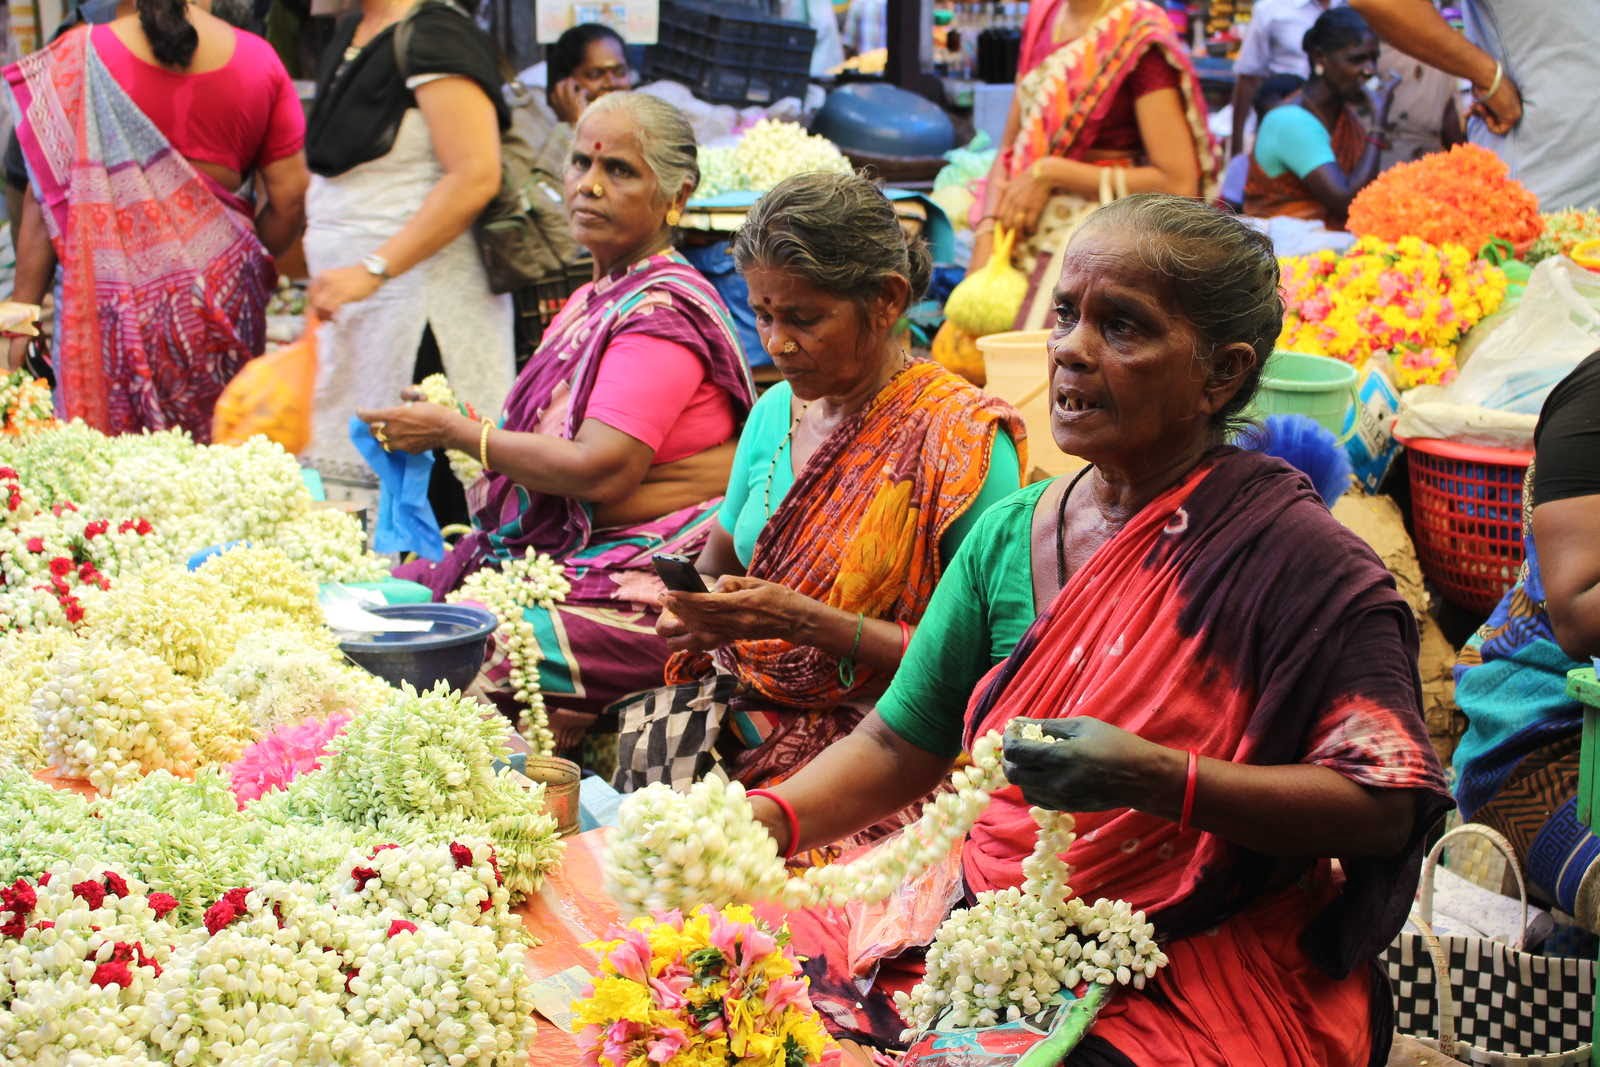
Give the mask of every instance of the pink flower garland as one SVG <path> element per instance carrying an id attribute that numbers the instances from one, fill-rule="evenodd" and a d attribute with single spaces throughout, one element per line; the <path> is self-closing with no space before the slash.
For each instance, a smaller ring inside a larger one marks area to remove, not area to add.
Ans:
<path id="1" fill-rule="evenodd" d="M 350 718 L 347 714 L 336 713 L 325 719 L 309 719 L 297 724 L 280 727 L 245 749 L 239 760 L 229 767 L 232 790 L 241 809 L 249 802 L 286 786 L 302 773 L 317 769 L 330 741 L 344 729 Z"/>

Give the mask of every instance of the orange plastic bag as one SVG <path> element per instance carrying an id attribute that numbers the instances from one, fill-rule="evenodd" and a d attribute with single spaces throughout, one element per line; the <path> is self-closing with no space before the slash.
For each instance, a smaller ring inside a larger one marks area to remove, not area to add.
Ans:
<path id="1" fill-rule="evenodd" d="M 317 372 L 316 319 L 308 315 L 305 330 L 298 341 L 250 360 L 226 386 L 216 402 L 213 423 L 213 444 L 238 444 L 259 433 L 293 453 L 299 453 L 309 445 L 312 429 L 312 405 Z"/>

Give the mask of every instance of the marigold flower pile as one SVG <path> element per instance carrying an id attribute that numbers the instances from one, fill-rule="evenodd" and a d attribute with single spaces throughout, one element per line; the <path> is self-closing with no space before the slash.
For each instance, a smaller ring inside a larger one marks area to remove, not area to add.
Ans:
<path id="1" fill-rule="evenodd" d="M 586 945 L 601 956 L 599 971 L 587 995 L 573 1005 L 588 1063 L 601 1067 L 670 1063 L 682 1067 L 785 1067 L 790 1064 L 839 1064 L 842 1052 L 826 1033 L 809 997 L 809 983 L 790 947 L 787 928 L 772 932 L 747 906 L 730 904 L 719 910 L 704 905 L 688 915 L 675 911 L 634 919 L 628 926 L 609 930 L 608 939 Z"/>
<path id="2" fill-rule="evenodd" d="M 1507 286 L 1505 274 L 1456 243 L 1437 247 L 1415 237 L 1402 237 L 1393 242 L 1365 236 L 1344 254 L 1326 251 L 1282 261 L 1282 281 L 1286 310 L 1279 349 L 1334 357 L 1361 368 L 1374 356 L 1388 361 L 1400 388 L 1447 382 L 1455 375 L 1457 346 L 1465 333 L 1502 304 Z"/>
<path id="3" fill-rule="evenodd" d="M 1395 241 L 1414 236 L 1435 245 L 1460 244 L 1475 253 L 1496 237 L 1510 242 L 1518 251 L 1525 251 L 1542 233 L 1544 225 L 1536 196 L 1509 175 L 1509 167 L 1492 152 L 1478 145 L 1465 144 L 1390 168 L 1365 187 L 1350 204 L 1347 228 L 1357 235 Z"/>

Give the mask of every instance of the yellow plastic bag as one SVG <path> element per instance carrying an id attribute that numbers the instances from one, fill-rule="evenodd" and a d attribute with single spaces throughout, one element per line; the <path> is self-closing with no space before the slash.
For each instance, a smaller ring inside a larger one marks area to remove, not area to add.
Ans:
<path id="1" fill-rule="evenodd" d="M 987 377 L 984 357 L 973 336 L 961 330 L 948 318 L 934 337 L 931 347 L 931 355 L 935 362 L 961 376 L 980 388 L 986 384 Z"/>
<path id="2" fill-rule="evenodd" d="M 299 340 L 249 361 L 225 387 L 216 404 L 213 422 L 213 444 L 238 444 L 259 433 L 295 454 L 309 446 L 312 429 L 312 407 L 317 372 L 316 319 L 308 314 L 305 331 Z"/>
<path id="3" fill-rule="evenodd" d="M 945 314 L 948 322 L 975 338 L 1011 329 L 1027 295 L 1029 284 L 1027 276 L 1012 264 L 1011 256 L 1016 234 L 1003 227 L 997 227 L 992 255 L 983 267 L 956 286 L 946 301 Z"/>

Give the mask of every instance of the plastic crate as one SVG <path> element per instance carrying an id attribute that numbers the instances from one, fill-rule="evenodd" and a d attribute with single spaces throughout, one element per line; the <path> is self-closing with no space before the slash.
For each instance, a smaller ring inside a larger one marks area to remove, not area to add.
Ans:
<path id="1" fill-rule="evenodd" d="M 1517 578 L 1523 559 L 1523 488 L 1531 452 L 1466 445 L 1439 439 L 1401 439 L 1408 452 L 1414 542 L 1423 573 L 1451 604 L 1488 616 Z"/>
<path id="2" fill-rule="evenodd" d="M 652 79 L 670 79 L 683 84 L 705 101 L 743 105 L 770 104 L 785 97 L 805 97 L 816 33 L 808 24 L 782 20 L 750 9 L 717 7 L 680 0 L 666 0 L 661 4 L 658 41 L 647 53 L 647 76 Z"/>

